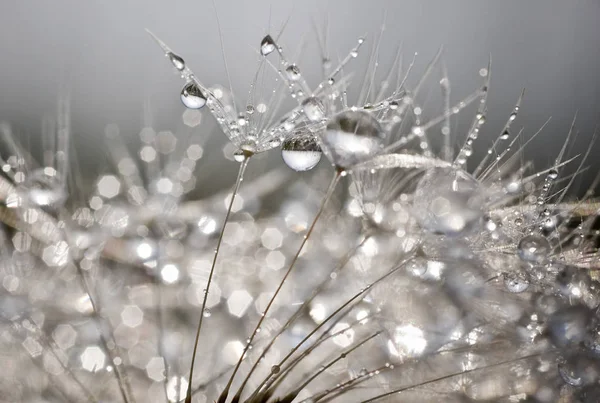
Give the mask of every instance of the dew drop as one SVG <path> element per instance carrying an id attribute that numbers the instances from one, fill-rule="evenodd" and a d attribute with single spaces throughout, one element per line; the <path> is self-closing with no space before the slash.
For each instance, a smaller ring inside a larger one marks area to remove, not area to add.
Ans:
<path id="1" fill-rule="evenodd" d="M 292 81 L 296 81 L 300 79 L 301 78 L 301 74 L 299 68 L 294 64 L 290 64 L 286 69 L 286 75 L 288 79 Z"/>
<path id="2" fill-rule="evenodd" d="M 320 100 L 313 97 L 309 97 L 302 102 L 302 106 L 305 114 L 308 119 L 312 122 L 318 122 L 324 120 L 325 112 L 324 107 Z"/>
<path id="3" fill-rule="evenodd" d="M 560 309 L 551 315 L 548 321 L 548 332 L 551 339 L 554 344 L 559 347 L 566 347 L 578 345 L 587 339 L 590 335 L 595 317 L 593 311 L 583 305 L 573 305 Z"/>
<path id="4" fill-rule="evenodd" d="M 520 240 L 517 249 L 518 255 L 523 261 L 535 263 L 543 263 L 547 258 L 551 250 L 550 244 L 546 238 L 541 235 L 533 234 L 524 237 Z"/>
<path id="5" fill-rule="evenodd" d="M 208 318 L 208 317 L 212 316 L 210 315 L 212 314 L 210 309 L 209 308 L 205 308 L 203 312 L 203 316 Z"/>
<path id="6" fill-rule="evenodd" d="M 560 363 L 558 366 L 558 370 L 559 374 L 563 381 L 569 385 L 574 386 L 581 386 L 583 382 L 582 378 L 577 374 L 575 369 L 567 363 Z"/>
<path id="7" fill-rule="evenodd" d="M 310 135 L 298 135 L 285 140 L 282 145 L 282 157 L 287 166 L 296 171 L 307 171 L 312 169 L 317 165 L 320 160 L 322 153 L 321 149 L 313 135 L 309 134 Z"/>
<path id="8" fill-rule="evenodd" d="M 555 169 L 553 169 L 548 172 L 548 178 L 552 180 L 555 180 L 558 176 L 558 171 Z"/>
<path id="9" fill-rule="evenodd" d="M 195 84 L 191 82 L 185 85 L 181 92 L 181 101 L 187 108 L 192 109 L 201 109 L 205 105 L 207 100 L 205 96 L 202 92 Z"/>
<path id="10" fill-rule="evenodd" d="M 53 168 L 47 168 L 45 169 L 37 169 L 27 175 L 22 185 L 24 190 L 23 199 L 37 206 L 59 207 L 67 200 L 67 193 L 64 187 Z"/>
<path id="11" fill-rule="evenodd" d="M 504 284 L 507 290 L 512 293 L 520 293 L 525 291 L 529 286 L 529 281 L 525 274 L 518 273 L 509 273 L 504 275 Z"/>
<path id="12" fill-rule="evenodd" d="M 242 163 L 246 158 L 246 153 L 242 150 L 237 150 L 234 154 L 233 156 L 235 161 Z"/>
<path id="13" fill-rule="evenodd" d="M 464 171 L 447 168 L 436 168 L 427 172 L 420 181 L 414 194 L 413 207 L 413 213 L 423 228 L 434 233 L 454 236 L 476 228 L 478 223 L 482 223 L 484 198 L 478 181 Z"/>
<path id="14" fill-rule="evenodd" d="M 506 140 L 508 139 L 510 134 L 508 130 L 505 130 L 500 137 L 501 140 Z"/>
<path id="15" fill-rule="evenodd" d="M 266 56 L 273 52 L 276 48 L 276 45 L 274 41 L 270 35 L 266 35 L 262 40 L 260 46 L 260 51 L 263 56 Z"/>
<path id="16" fill-rule="evenodd" d="M 271 373 L 273 374 L 277 374 L 279 373 L 281 369 L 279 365 L 273 365 L 271 368 Z"/>
<path id="17" fill-rule="evenodd" d="M 183 71 L 185 67 L 185 63 L 184 59 L 180 57 L 180 56 L 172 52 L 167 52 L 167 56 L 175 68 L 179 71 Z"/>
<path id="18" fill-rule="evenodd" d="M 339 167 L 346 168 L 374 157 L 382 148 L 382 140 L 384 136 L 384 132 L 379 122 L 370 114 L 364 111 L 350 111 L 341 112 L 328 121 L 328 123 L 322 139 L 325 147 L 326 154 L 333 164 Z"/>

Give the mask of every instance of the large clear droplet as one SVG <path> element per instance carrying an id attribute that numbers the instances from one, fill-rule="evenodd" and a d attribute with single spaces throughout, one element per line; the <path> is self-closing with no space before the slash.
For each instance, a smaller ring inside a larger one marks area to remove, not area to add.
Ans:
<path id="1" fill-rule="evenodd" d="M 180 71 L 184 70 L 185 66 L 185 62 L 183 58 L 182 58 L 178 55 L 172 52 L 167 52 L 167 56 L 175 68 L 179 71 Z"/>
<path id="2" fill-rule="evenodd" d="M 447 168 L 435 168 L 428 171 L 420 181 L 414 194 L 413 207 L 413 213 L 422 227 L 426 230 L 434 233 L 452 236 L 463 234 L 477 228 L 479 223 L 482 223 L 484 198 L 478 181 L 464 171 Z"/>
<path id="3" fill-rule="evenodd" d="M 274 41 L 270 35 L 266 35 L 261 42 L 260 47 L 260 51 L 263 56 L 266 56 L 273 52 L 276 48 L 276 45 Z"/>
<path id="4" fill-rule="evenodd" d="M 45 168 L 36 170 L 28 174 L 23 184 L 24 194 L 24 199 L 37 206 L 59 207 L 67 200 L 67 193 L 65 188 L 57 175 L 56 171 L 52 168 Z"/>
<path id="5" fill-rule="evenodd" d="M 518 255 L 522 260 L 533 263 L 543 263 L 547 258 L 551 251 L 551 247 L 547 239 L 541 235 L 536 234 L 532 234 L 524 237 L 520 240 L 517 249 Z"/>
<path id="6" fill-rule="evenodd" d="M 302 102 L 302 106 L 305 114 L 308 119 L 312 122 L 319 122 L 323 120 L 325 116 L 325 109 L 321 101 L 313 97 L 311 97 L 306 99 Z"/>
<path id="7" fill-rule="evenodd" d="M 316 166 L 320 160 L 322 153 L 321 149 L 317 142 L 315 137 L 311 134 L 305 135 L 297 135 L 284 141 L 282 145 L 282 157 L 285 163 L 291 168 L 296 171 L 306 171 L 310 170 Z"/>
<path id="8" fill-rule="evenodd" d="M 326 154 L 333 164 L 339 167 L 348 168 L 358 163 L 363 162 L 375 156 L 382 148 L 382 141 L 385 133 L 377 120 L 367 112 L 361 111 L 345 111 L 338 114 L 329 120 L 325 131 L 322 136 L 322 139 Z"/>
<path id="9" fill-rule="evenodd" d="M 181 98 L 182 102 L 187 108 L 192 109 L 199 109 L 203 107 L 206 103 L 206 97 L 198 87 L 193 83 L 189 83 L 184 86 L 181 92 Z"/>

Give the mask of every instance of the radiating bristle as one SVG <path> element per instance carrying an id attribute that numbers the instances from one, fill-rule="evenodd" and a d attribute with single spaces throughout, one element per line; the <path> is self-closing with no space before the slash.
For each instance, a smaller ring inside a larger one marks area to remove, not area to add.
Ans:
<path id="1" fill-rule="evenodd" d="M 416 53 L 407 67 L 403 65 L 402 45 L 398 45 L 389 69 L 379 64 L 389 50 L 384 47 L 385 23 L 371 41 L 362 37 L 339 55 L 328 48 L 328 25 L 315 29 L 322 77 L 315 82 L 305 74 L 304 52 L 287 52 L 285 29 L 256 38 L 257 64 L 249 88 L 236 89 L 228 68 L 241 60 L 227 52 L 218 14 L 216 18 L 227 86 L 205 84 L 184 59 L 148 30 L 183 83 L 172 91 L 185 107 L 182 131 L 154 130 L 147 100 L 137 150 L 122 139 L 119 127 L 109 123 L 104 130 L 109 163 L 98 177 L 86 177 L 72 141 L 70 96 L 67 90 L 59 99 L 56 118 L 44 120 L 41 159 L 7 122 L 0 125 L 0 351 L 5 367 L 0 386 L 0 401 L 89 401 L 219 403 L 425 401 L 437 402 L 598 401 L 600 374 L 600 227 L 599 174 L 581 199 L 574 198 L 576 184 L 597 151 L 596 132 L 581 156 L 573 152 L 573 144 L 581 139 L 574 118 L 557 155 L 549 156 L 547 166 L 532 167 L 532 140 L 549 129 L 549 120 L 533 133 L 520 127 L 524 90 L 508 110 L 492 110 L 491 57 L 480 73 L 483 82 L 470 95 L 457 98 L 441 48 L 421 73 L 415 72 Z M 222 163 L 212 165 L 215 149 L 204 132 L 206 119 L 214 118 L 228 141 Z M 262 156 L 278 149 L 284 162 L 274 166 Z M 508 114 L 499 132 L 491 123 L 490 116 Z M 214 181 L 222 185 L 218 192 L 195 192 Z M 365 75 L 351 62 L 360 56 L 367 59 Z M 463 117 L 470 124 L 463 133 L 455 123 Z M 237 162 L 237 177 L 226 177 L 224 173 Z M 431 97 L 441 97 L 438 111 Z"/>

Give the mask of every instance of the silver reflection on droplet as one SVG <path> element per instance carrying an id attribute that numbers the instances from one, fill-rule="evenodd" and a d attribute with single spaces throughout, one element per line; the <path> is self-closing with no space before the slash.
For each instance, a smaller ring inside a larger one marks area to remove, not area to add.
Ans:
<path id="1" fill-rule="evenodd" d="M 547 239 L 541 235 L 535 234 L 531 234 L 522 238 L 519 243 L 517 248 L 517 252 L 520 258 L 525 261 L 535 263 L 543 263 L 547 258 L 551 250 L 551 247 Z"/>
<path id="2" fill-rule="evenodd" d="M 302 102 L 302 106 L 305 114 L 309 121 L 314 122 L 319 122 L 323 120 L 325 116 L 325 109 L 321 101 L 313 97 L 311 97 L 306 99 Z"/>
<path id="3" fill-rule="evenodd" d="M 315 138 L 312 134 L 300 134 L 285 140 L 282 145 L 282 157 L 287 166 L 296 171 L 308 171 L 315 167 L 321 159 L 322 151 Z"/>
<path id="4" fill-rule="evenodd" d="M 206 97 L 198 87 L 193 83 L 189 83 L 184 86 L 181 92 L 181 98 L 182 102 L 187 108 L 192 109 L 201 109 L 206 103 Z"/>
<path id="5" fill-rule="evenodd" d="M 420 181 L 414 194 L 413 207 L 413 213 L 423 229 L 434 233 L 453 236 L 465 233 L 475 228 L 477 224 L 482 222 L 484 199 L 477 180 L 464 171 L 447 168 L 435 168 L 428 171 Z"/>
<path id="6" fill-rule="evenodd" d="M 167 52 L 167 56 L 175 68 L 179 71 L 183 71 L 185 67 L 185 63 L 184 59 L 180 57 L 180 56 L 172 52 Z"/>
<path id="7" fill-rule="evenodd" d="M 371 158 L 381 151 L 384 132 L 381 126 L 377 120 L 367 112 L 361 111 L 344 111 L 331 118 L 322 136 L 323 144 L 327 155 L 333 164 L 339 167 L 347 168 Z"/>
<path id="8" fill-rule="evenodd" d="M 299 68 L 294 64 L 290 65 L 286 68 L 286 74 L 289 80 L 294 81 L 296 81 L 300 79 L 301 75 Z"/>
<path id="9" fill-rule="evenodd" d="M 274 41 L 270 35 L 266 35 L 261 42 L 260 47 L 260 51 L 263 56 L 267 56 L 275 50 L 276 46 Z"/>
<path id="10" fill-rule="evenodd" d="M 29 174 L 28 174 L 23 184 L 24 192 L 24 199 L 37 206 L 42 206 L 57 207 L 63 204 L 67 198 L 66 190 L 53 168 L 37 169 Z"/>

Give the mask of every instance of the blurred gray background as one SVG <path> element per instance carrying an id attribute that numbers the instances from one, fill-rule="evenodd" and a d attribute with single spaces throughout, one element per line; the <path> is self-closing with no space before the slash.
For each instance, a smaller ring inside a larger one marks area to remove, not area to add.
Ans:
<path id="1" fill-rule="evenodd" d="M 23 144 L 39 144 L 42 116 L 54 113 L 60 88 L 66 85 L 71 91 L 73 131 L 77 154 L 84 167 L 102 171 L 105 158 L 103 128 L 108 123 L 116 123 L 125 137 L 134 144 L 140 129 L 150 121 L 156 130 L 180 130 L 183 107 L 179 99 L 182 82 L 145 31 L 149 28 L 182 56 L 206 84 L 227 84 L 222 51 L 228 61 L 233 87 L 240 98 L 245 98 L 255 67 L 256 52 L 261 39 L 267 32 L 277 33 L 289 16 L 289 22 L 279 41 L 287 49 L 296 49 L 303 37 L 308 44 L 299 62 L 310 83 L 318 83 L 320 66 L 311 19 L 321 26 L 327 17 L 329 22 L 329 47 L 333 57 L 344 55 L 364 33 L 372 40 L 379 32 L 383 20 L 386 27 L 382 43 L 382 66 L 392 61 L 398 44 L 402 42 L 406 60 L 419 51 L 415 72 L 420 72 L 442 44 L 455 101 L 470 94 L 481 82 L 478 71 L 487 64 L 488 54 L 493 56 L 492 79 L 489 106 L 488 135 L 496 135 L 524 86 L 526 94 L 518 124 L 532 135 L 550 115 L 553 120 L 530 148 L 528 155 L 541 167 L 552 161 L 577 110 L 579 135 L 574 152 L 583 152 L 588 146 L 600 114 L 600 0 L 530 0 L 526 1 L 422 0 L 241 1 L 215 0 L 225 47 L 221 47 L 213 3 L 206 0 L 151 1 L 147 0 L 100 1 L 96 0 L 2 0 L 0 7 L 0 119 L 11 121 Z M 587 177 L 594 176 L 599 168 L 600 147 L 596 144 Z M 195 136 L 206 136 L 213 126 L 207 122 L 189 133 Z M 219 155 L 224 136 L 215 134 L 213 144 Z"/>

